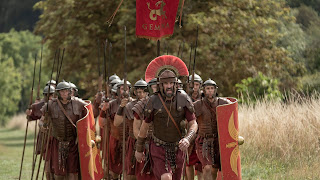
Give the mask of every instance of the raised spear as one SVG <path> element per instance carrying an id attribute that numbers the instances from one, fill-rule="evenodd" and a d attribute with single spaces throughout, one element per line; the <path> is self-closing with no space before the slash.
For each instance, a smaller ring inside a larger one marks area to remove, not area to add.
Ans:
<path id="1" fill-rule="evenodd" d="M 127 58 L 126 53 L 127 55 L 126 40 L 126 26 L 124 26 L 124 47 L 125 49 L 124 58 L 125 56 L 124 61 L 124 98 L 128 98 L 129 95 L 127 93 L 127 74 L 126 70 L 127 62 Z M 125 142 L 125 138 L 126 122 L 126 118 L 124 111 L 123 112 L 123 132 L 122 147 L 122 166 L 123 174 L 125 171 Z"/>
<path id="2" fill-rule="evenodd" d="M 25 133 L 24 141 L 24 145 L 22 155 L 20 170 L 19 176 L 19 180 L 21 179 L 22 168 L 23 164 L 25 150 L 26 142 L 27 135 L 29 120 L 30 120 L 28 116 L 27 117 L 28 121 L 27 122 Z M 35 54 L 34 70 L 33 74 L 33 78 L 32 89 L 31 91 L 29 104 L 28 108 L 30 111 L 32 103 L 33 99 L 33 94 L 34 84 L 35 74 L 36 64 L 37 58 L 37 54 Z"/>
<path id="3" fill-rule="evenodd" d="M 50 135 L 49 135 L 51 132 L 51 128 L 48 129 L 50 130 L 46 132 L 45 131 L 44 136 L 41 143 L 40 158 L 37 171 L 36 180 L 38 179 L 38 177 L 41 165 L 42 159 L 44 148 L 44 142 L 45 144 L 47 140 L 48 142 L 48 137 L 50 137 Z M 45 124 L 47 125 L 48 122 L 46 122 L 48 118 L 48 104 L 50 95 L 50 91 L 51 87 L 49 83 L 49 87 L 48 92 L 46 99 L 47 97 L 47 103 L 45 115 Z M 52 65 L 52 70 L 51 74 L 50 79 L 52 79 L 53 72 L 54 70 L 54 66 L 56 61 L 57 53 L 58 55 L 58 50 L 56 50 L 54 58 L 53 67 Z M 48 150 L 49 149 L 46 149 L 46 153 Z M 45 158 L 47 158 L 46 155 Z M 50 127 L 50 124 L 49 125 Z"/>

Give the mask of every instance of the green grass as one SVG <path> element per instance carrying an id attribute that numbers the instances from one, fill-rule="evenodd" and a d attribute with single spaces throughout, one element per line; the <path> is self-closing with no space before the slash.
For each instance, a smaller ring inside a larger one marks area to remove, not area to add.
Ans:
<path id="1" fill-rule="evenodd" d="M 0 180 L 5 180 L 18 179 L 19 177 L 20 167 L 22 155 L 24 140 L 25 132 L 24 130 L 20 130 L 8 129 L 0 128 Z M 22 172 L 21 179 L 31 179 L 32 169 L 32 161 L 33 143 L 34 131 L 28 131 L 25 153 Z M 40 172 L 42 174 L 42 168 Z M 42 177 L 40 176 L 39 180 Z M 35 180 L 35 174 L 34 177 Z M 39 160 L 39 155 L 38 158 Z"/>

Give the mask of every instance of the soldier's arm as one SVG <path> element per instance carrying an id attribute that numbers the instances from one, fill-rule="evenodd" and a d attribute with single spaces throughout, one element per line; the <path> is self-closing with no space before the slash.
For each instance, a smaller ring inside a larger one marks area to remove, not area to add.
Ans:
<path id="1" fill-rule="evenodd" d="M 138 133 L 139 135 L 140 128 L 142 124 L 142 120 L 140 120 L 139 116 L 135 113 L 134 112 L 134 117 L 133 128 L 133 132 L 136 139 L 138 138 Z"/>
<path id="2" fill-rule="evenodd" d="M 126 106 L 128 102 L 128 99 L 127 98 L 123 98 L 121 101 L 121 103 L 116 114 L 115 113 L 114 122 L 114 126 L 118 127 L 123 121 L 123 117 Z"/>

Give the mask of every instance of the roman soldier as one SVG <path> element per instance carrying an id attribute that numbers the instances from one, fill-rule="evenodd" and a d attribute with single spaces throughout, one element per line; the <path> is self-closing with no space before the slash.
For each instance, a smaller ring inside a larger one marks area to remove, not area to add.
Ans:
<path id="1" fill-rule="evenodd" d="M 156 92 L 158 91 L 157 86 L 157 78 L 154 78 L 148 82 L 148 91 L 150 96 Z"/>
<path id="2" fill-rule="evenodd" d="M 218 105 L 228 104 L 232 103 L 228 99 L 217 97 L 217 92 L 218 86 L 213 80 L 209 79 L 203 83 L 203 88 L 204 98 L 195 102 L 194 104 L 196 117 L 197 117 L 197 121 L 199 128 L 198 135 L 196 139 L 196 149 L 197 155 L 202 164 L 203 170 L 203 176 L 205 180 L 210 179 L 216 179 L 217 175 L 218 169 L 221 169 L 220 165 L 220 161 L 219 144 L 217 126 L 216 109 Z"/>
<path id="3" fill-rule="evenodd" d="M 196 101 L 200 99 L 201 99 L 201 86 L 203 82 L 202 78 L 197 74 L 194 74 L 194 79 L 193 85 L 190 85 L 190 87 L 193 87 L 189 93 L 189 95 L 194 103 Z M 193 83 L 190 81 L 192 81 L 192 77 L 193 75 L 190 75 L 189 78 L 189 83 Z"/>
<path id="4" fill-rule="evenodd" d="M 69 82 L 71 89 L 71 96 L 74 97 L 78 97 L 79 96 L 78 92 L 78 88 L 77 87 L 74 83 L 70 82 Z"/>
<path id="5" fill-rule="evenodd" d="M 186 66 L 180 58 L 169 55 L 164 55 L 157 58 L 150 62 L 146 71 L 146 80 L 149 81 L 155 77 L 159 80 L 157 80 L 159 91 L 150 97 L 145 108 L 145 119 L 141 126 L 136 145 L 136 151 L 135 155 L 138 162 L 142 162 L 145 158 L 144 153 L 145 144 L 148 133 L 149 126 L 152 121 L 153 124 L 153 131 L 149 149 L 151 156 L 151 162 L 154 174 L 157 179 L 180 179 L 181 177 L 185 154 L 189 146 L 191 141 L 197 130 L 197 124 L 195 118 L 193 105 L 191 99 L 184 93 L 177 90 L 177 77 L 188 75 L 188 71 Z M 189 126 L 187 134 L 184 138 L 181 133 L 184 127 L 178 126 L 183 119 L 187 119 Z"/>
<path id="6" fill-rule="evenodd" d="M 42 111 L 45 115 L 45 120 L 44 127 L 50 126 L 48 127 L 53 129 L 51 134 L 52 138 L 48 150 L 48 155 L 46 159 L 46 163 L 50 162 L 50 171 L 54 173 L 54 180 L 67 179 L 77 180 L 79 176 L 78 173 L 80 172 L 79 165 L 80 167 L 78 147 L 77 143 L 76 122 L 84 116 L 88 112 L 85 108 L 86 103 L 80 99 L 71 97 L 71 92 L 70 83 L 63 81 L 58 84 L 56 88 L 56 93 L 58 98 L 54 98 L 47 103 L 49 104 L 42 107 Z"/>
<path id="7" fill-rule="evenodd" d="M 102 124 L 103 132 L 106 125 L 108 128 L 110 133 L 109 136 L 109 147 L 105 148 L 109 148 L 109 152 L 108 159 L 105 163 L 109 162 L 108 166 L 111 172 L 111 175 L 113 179 L 118 179 L 120 175 L 122 172 L 122 145 L 121 141 L 123 136 L 122 133 L 122 126 L 121 124 L 118 128 L 114 124 L 114 120 L 120 106 L 124 107 L 129 99 L 125 98 L 125 93 L 126 93 L 130 92 L 124 92 L 124 80 L 121 81 L 121 82 L 117 84 L 117 99 L 114 99 L 109 102 L 103 102 L 100 114 L 100 117 L 103 118 Z M 131 85 L 129 81 L 127 81 L 127 82 L 128 87 L 132 86 Z M 128 99 L 126 100 L 121 100 L 123 99 Z"/>
<path id="8" fill-rule="evenodd" d="M 128 135 L 129 133 L 128 139 L 126 143 L 126 154 L 125 165 L 126 175 L 127 175 L 126 179 L 135 179 L 135 169 L 136 161 L 134 155 L 135 147 L 135 143 L 136 139 L 134 135 L 134 125 L 133 127 L 134 117 L 133 112 L 132 110 L 135 104 L 139 101 L 147 96 L 147 83 L 143 80 L 141 79 L 134 84 L 133 89 L 133 95 L 137 98 L 128 103 L 128 99 L 126 98 L 122 99 L 122 101 L 117 114 L 115 116 L 114 125 L 118 127 L 122 124 L 124 117 L 122 116 L 125 116 L 126 122 L 126 126 L 127 124 L 129 130 Z"/>
<path id="9" fill-rule="evenodd" d="M 42 127 L 43 123 L 43 118 L 41 121 L 42 113 L 41 108 L 46 104 L 44 103 L 48 102 L 48 99 L 51 100 L 55 91 L 55 89 L 51 84 L 50 88 L 48 85 L 44 88 L 43 93 L 44 97 L 37 103 L 35 103 L 31 105 L 31 109 L 26 111 L 27 117 L 27 118 L 29 121 L 40 120 L 39 122 L 39 126 Z M 41 148 L 42 138 L 45 136 L 41 128 L 37 136 L 36 150 L 35 154 L 40 154 Z M 53 174 L 50 173 L 50 170 L 49 163 L 45 165 L 46 178 L 49 179 L 53 179 Z M 44 148 L 43 151 L 45 151 Z M 49 94 L 49 98 L 48 96 Z"/>
<path id="10" fill-rule="evenodd" d="M 201 180 L 202 178 L 202 166 L 200 161 L 197 156 L 195 147 L 194 140 L 190 145 L 189 150 L 188 148 L 189 157 L 189 161 L 186 165 L 186 175 L 188 180 L 193 180 L 195 175 L 195 171 L 197 171 L 197 174 L 198 180 Z M 203 82 L 202 78 L 197 74 L 194 74 L 193 84 L 194 85 L 190 85 L 190 87 L 193 87 L 189 93 L 190 98 L 191 96 L 192 102 L 194 102 L 201 99 L 201 94 L 202 94 L 201 90 L 201 86 Z M 193 75 L 190 75 L 189 78 L 189 83 L 191 84 L 192 82 L 192 77 Z"/>

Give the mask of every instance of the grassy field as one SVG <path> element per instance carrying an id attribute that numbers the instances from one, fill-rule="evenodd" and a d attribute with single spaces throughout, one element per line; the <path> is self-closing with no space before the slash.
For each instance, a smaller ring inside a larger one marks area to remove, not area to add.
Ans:
<path id="1" fill-rule="evenodd" d="M 254 105 L 243 105 L 239 106 L 240 133 L 245 139 L 245 144 L 240 147 L 242 170 L 242 179 L 249 180 L 320 180 L 320 102 L 319 97 L 306 100 L 290 101 L 286 103 L 261 101 Z M 0 179 L 8 180 L 9 179 L 18 179 L 22 152 L 25 124 L 25 116 L 21 115 L 13 118 L 6 128 L 0 128 Z M 22 174 L 23 179 L 30 179 L 31 175 L 31 164 L 33 145 L 34 124 L 30 124 L 23 169 Z"/>

